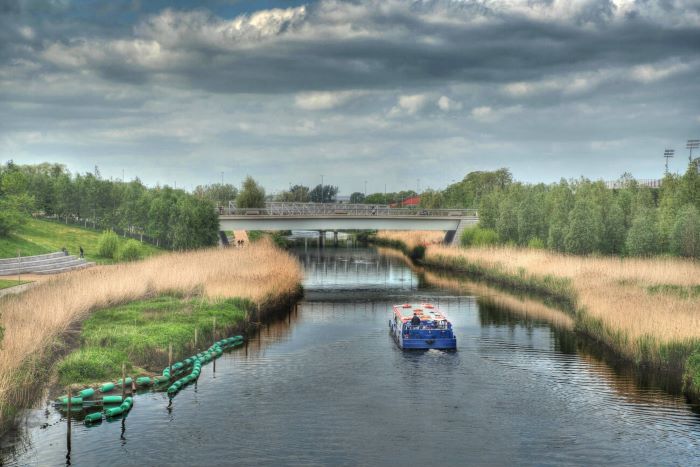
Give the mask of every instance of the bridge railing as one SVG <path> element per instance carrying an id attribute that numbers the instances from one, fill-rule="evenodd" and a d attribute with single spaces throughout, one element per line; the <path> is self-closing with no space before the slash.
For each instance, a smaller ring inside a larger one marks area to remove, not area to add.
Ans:
<path id="1" fill-rule="evenodd" d="M 391 217 L 404 217 L 408 216 L 427 217 L 478 217 L 478 212 L 474 209 L 433 209 L 411 208 L 392 208 L 387 205 L 371 204 L 312 203 L 267 202 L 264 208 L 238 208 L 230 202 L 228 207 L 219 206 L 219 215 L 250 216 L 256 215 L 265 216 L 296 217 L 331 216 L 357 216 L 368 217 L 372 216 Z"/>

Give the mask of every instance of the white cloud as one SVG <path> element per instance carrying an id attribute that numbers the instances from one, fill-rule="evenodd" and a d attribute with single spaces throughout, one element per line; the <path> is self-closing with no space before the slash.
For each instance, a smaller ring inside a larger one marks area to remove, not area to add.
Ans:
<path id="1" fill-rule="evenodd" d="M 686 71 L 691 67 L 687 64 L 679 63 L 665 65 L 661 64 L 657 65 L 647 64 L 634 67 L 631 71 L 631 79 L 644 83 L 649 83 L 661 80 L 676 74 Z"/>
<path id="2" fill-rule="evenodd" d="M 443 95 L 438 99 L 437 104 L 440 109 L 445 112 L 460 110 L 462 109 L 462 103 L 451 99 Z"/>
<path id="3" fill-rule="evenodd" d="M 423 94 L 416 94 L 412 95 L 405 95 L 399 96 L 397 105 L 392 108 L 389 113 L 390 116 L 395 116 L 403 114 L 410 115 L 414 115 L 422 109 L 424 108 L 428 101 L 427 95 Z"/>
<path id="4" fill-rule="evenodd" d="M 491 123 L 499 121 L 508 116 L 520 113 L 522 110 L 522 106 L 513 106 L 496 109 L 489 106 L 479 106 L 481 107 L 476 107 L 471 110 L 470 114 L 473 119 L 483 123 Z"/>
<path id="5" fill-rule="evenodd" d="M 299 108 L 306 110 L 329 110 L 340 106 L 346 103 L 353 98 L 363 94 L 362 92 L 354 91 L 340 91 L 336 92 L 310 92 L 300 93 L 295 96 L 295 105 Z"/>

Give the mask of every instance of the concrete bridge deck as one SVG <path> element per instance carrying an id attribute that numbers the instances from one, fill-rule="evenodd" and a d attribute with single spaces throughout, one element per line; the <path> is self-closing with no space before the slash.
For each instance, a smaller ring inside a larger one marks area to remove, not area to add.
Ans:
<path id="1" fill-rule="evenodd" d="M 419 230 L 456 231 L 462 225 L 475 225 L 478 221 L 478 213 L 471 209 L 440 209 L 434 210 L 407 208 L 391 208 L 386 205 L 311 203 L 266 203 L 265 208 L 254 208 L 242 209 L 231 206 L 219 208 L 220 229 L 228 231 L 233 230 Z"/>

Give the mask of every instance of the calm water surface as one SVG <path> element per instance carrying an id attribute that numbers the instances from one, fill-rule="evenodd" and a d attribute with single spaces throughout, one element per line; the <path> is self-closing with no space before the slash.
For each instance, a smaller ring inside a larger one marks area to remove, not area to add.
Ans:
<path id="1" fill-rule="evenodd" d="M 555 330 L 545 324 L 521 319 L 506 310 L 486 306 L 482 298 L 431 287 L 399 260 L 380 256 L 371 249 L 329 249 L 320 255 L 316 249 L 298 253 L 305 267 L 305 299 L 288 318 L 265 327 L 246 349 L 232 351 L 217 361 L 215 373 L 211 364 L 204 367 L 198 384 L 179 393 L 170 406 L 164 393 L 140 394 L 128 419 L 88 427 L 76 422 L 70 454 L 66 451 L 65 418 L 49 406 L 29 412 L 18 433 L 3 440 L 2 462 L 11 465 L 212 465 L 216 464 L 321 465 L 335 464 L 364 465 L 500 465 L 627 464 L 697 465 L 700 461 L 700 418 L 683 399 L 648 385 L 640 385 L 633 372 L 616 370 L 586 352 L 573 334 Z M 391 305 L 408 301 L 433 301 L 446 311 L 454 323 L 459 348 L 457 352 L 401 352 L 387 333 Z"/>

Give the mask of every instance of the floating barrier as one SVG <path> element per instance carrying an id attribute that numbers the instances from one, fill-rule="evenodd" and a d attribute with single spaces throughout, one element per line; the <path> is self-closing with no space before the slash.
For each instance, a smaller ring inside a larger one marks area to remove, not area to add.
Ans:
<path id="1" fill-rule="evenodd" d="M 175 363 L 163 370 L 161 375 L 152 377 L 144 376 L 134 379 L 128 376 L 124 381 L 124 386 L 129 387 L 134 383 L 139 387 L 157 387 L 170 383 L 173 378 L 179 377 L 176 381 L 168 386 L 166 391 L 170 399 L 186 386 L 198 380 L 202 366 L 223 355 L 224 350 L 242 345 L 244 341 L 243 337 L 239 335 L 219 340 L 210 346 L 207 350 Z M 121 395 L 105 395 L 100 399 L 92 399 L 97 392 L 92 388 L 87 388 L 80 391 L 77 396 L 71 398 L 71 405 L 80 411 L 84 407 L 115 405 L 119 406 L 106 408 L 100 412 L 94 412 L 85 416 L 84 424 L 100 423 L 105 416 L 109 420 L 129 412 L 133 406 L 133 398 L 130 396 L 123 399 Z M 104 383 L 98 391 L 103 394 L 108 393 L 122 387 L 122 378 L 115 382 Z M 57 400 L 57 404 L 63 406 L 68 405 L 68 396 L 63 396 Z"/>
<path id="2" fill-rule="evenodd" d="M 120 404 L 124 401 L 123 400 L 121 396 L 116 395 L 112 395 L 110 396 L 103 396 L 102 401 L 103 405 Z"/>

